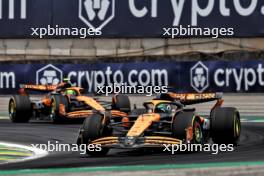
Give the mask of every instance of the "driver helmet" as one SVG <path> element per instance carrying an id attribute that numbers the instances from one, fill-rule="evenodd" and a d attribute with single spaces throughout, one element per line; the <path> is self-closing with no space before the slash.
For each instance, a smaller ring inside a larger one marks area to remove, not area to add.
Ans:
<path id="1" fill-rule="evenodd" d="M 65 94 L 68 95 L 76 95 L 76 92 L 73 90 L 69 89 L 65 91 Z"/>
<path id="2" fill-rule="evenodd" d="M 157 104 L 156 110 L 157 112 L 164 113 L 170 113 L 171 112 L 171 108 L 170 105 L 166 104 L 159 104 L 158 106 Z"/>

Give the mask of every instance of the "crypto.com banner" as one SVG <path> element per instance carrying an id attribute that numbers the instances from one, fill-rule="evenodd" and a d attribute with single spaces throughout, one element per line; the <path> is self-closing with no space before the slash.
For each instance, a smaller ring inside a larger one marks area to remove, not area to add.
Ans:
<path id="1" fill-rule="evenodd" d="M 92 37 L 171 37 L 170 33 L 181 26 L 190 30 L 190 26 L 203 29 L 204 34 L 209 32 L 221 34 L 224 31 L 217 31 L 217 29 L 229 30 L 228 35 L 220 35 L 219 37 L 227 37 L 231 35 L 242 37 L 247 36 L 264 36 L 264 23 L 262 23 L 264 16 L 264 0 L 0 0 L 0 38 L 40 38 L 40 33 L 42 38 L 47 38 Z M 97 32 L 90 31 L 86 34 L 81 28 L 100 28 Z M 188 36 L 188 32 L 187 34 L 178 37 Z M 163 35 L 167 31 L 167 35 Z"/>
<path id="2" fill-rule="evenodd" d="M 97 92 L 97 86 L 110 86 L 116 83 L 122 83 L 129 86 L 167 86 L 178 92 L 260 92 L 264 92 L 264 61 L 247 61 L 243 62 L 237 61 L 209 61 L 203 62 L 150 62 L 128 63 L 116 63 L 94 64 L 46 64 L 34 64 L 0 65 L 0 94 L 14 94 L 18 89 L 20 84 L 24 84 L 28 83 L 33 84 L 38 84 L 47 85 L 58 84 L 64 78 L 68 77 L 73 85 L 85 88 L 86 93 Z"/>

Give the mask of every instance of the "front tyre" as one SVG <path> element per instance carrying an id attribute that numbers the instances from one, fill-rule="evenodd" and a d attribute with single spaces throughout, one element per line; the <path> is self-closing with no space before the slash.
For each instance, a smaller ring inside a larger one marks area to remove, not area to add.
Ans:
<path id="1" fill-rule="evenodd" d="M 120 110 L 118 111 L 129 113 L 131 110 L 130 100 L 128 96 L 126 95 L 120 94 L 118 94 L 114 96 L 112 100 L 112 109 L 115 110 Z"/>
<path id="2" fill-rule="evenodd" d="M 94 140 L 98 139 L 102 137 L 110 136 L 111 135 L 111 131 L 107 128 L 107 126 L 102 124 L 103 118 L 103 116 L 99 114 L 92 114 L 84 120 L 83 125 L 80 131 L 80 135 L 81 135 L 80 139 L 79 144 L 82 144 L 89 145 L 90 142 Z M 91 156 L 105 156 L 109 152 L 109 148 L 101 148 L 101 150 L 99 151 L 93 151 L 87 150 L 87 154 Z"/>

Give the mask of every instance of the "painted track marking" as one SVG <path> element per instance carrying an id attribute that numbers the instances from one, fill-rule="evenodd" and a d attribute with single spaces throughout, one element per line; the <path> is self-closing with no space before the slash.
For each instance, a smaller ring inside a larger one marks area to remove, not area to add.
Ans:
<path id="1" fill-rule="evenodd" d="M 0 142 L 0 164 L 12 163 L 17 162 L 23 162 L 29 160 L 37 159 L 45 156 L 49 153 L 45 151 L 40 149 L 18 144 L 9 143 L 5 142 Z"/>

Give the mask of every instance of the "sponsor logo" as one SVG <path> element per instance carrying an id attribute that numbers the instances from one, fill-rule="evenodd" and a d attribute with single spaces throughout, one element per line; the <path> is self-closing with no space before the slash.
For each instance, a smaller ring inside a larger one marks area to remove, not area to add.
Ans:
<path id="1" fill-rule="evenodd" d="M 115 0 L 79 0 L 79 17 L 88 27 L 93 28 L 99 28 L 101 29 L 109 23 L 115 16 Z"/>
<path id="2" fill-rule="evenodd" d="M 14 72 L 0 72 L 0 89 L 9 88 L 15 88 L 16 86 L 16 76 Z"/>
<path id="3" fill-rule="evenodd" d="M 36 76 L 36 84 L 47 85 L 56 85 L 60 83 L 62 81 L 63 77 L 63 71 L 51 64 L 50 64 L 46 66 L 38 70 L 37 69 Z"/>
<path id="4" fill-rule="evenodd" d="M 226 88 L 238 91 L 248 91 L 253 90 L 259 86 L 263 87 L 264 85 L 264 69 L 263 64 L 259 64 L 256 66 L 247 66 L 245 67 L 241 66 L 237 69 L 235 66 L 220 68 L 216 69 L 213 75 L 214 75 L 214 82 L 217 87 Z"/>
<path id="5" fill-rule="evenodd" d="M 255 0 L 247 1 L 235 0 L 231 1 L 227 0 L 218 0 L 220 1 L 210 0 L 202 3 L 198 0 L 188 0 L 190 1 L 182 0 L 171 0 L 166 2 L 162 2 L 157 0 L 142 1 L 138 0 L 128 0 L 129 4 L 129 8 L 134 17 L 139 18 L 146 18 L 148 15 L 152 18 L 161 18 L 159 12 L 161 7 L 160 2 L 165 4 L 170 1 L 170 5 L 166 5 L 166 11 L 172 11 L 173 15 L 173 19 L 172 26 L 178 26 L 183 23 L 184 20 L 189 20 L 191 26 L 199 26 L 200 19 L 207 18 L 213 14 L 213 13 L 217 13 L 223 17 L 231 17 L 234 13 L 242 17 L 247 17 L 253 15 L 254 13 L 264 15 L 264 8 L 261 0 Z M 188 17 L 184 14 L 188 11 Z M 190 11 L 187 10 L 191 7 Z M 231 8 L 227 6 L 233 6 Z"/>
<path id="6" fill-rule="evenodd" d="M 88 92 L 98 91 L 98 86 L 112 86 L 112 88 L 115 83 L 117 84 L 121 84 L 129 86 L 167 86 L 168 84 L 169 77 L 168 76 L 168 71 L 165 69 L 149 69 L 151 70 L 146 69 L 138 70 L 134 69 L 125 71 L 124 72 L 125 68 L 116 70 L 112 67 L 108 65 L 105 69 L 97 70 L 89 70 L 71 71 L 69 72 L 67 77 L 69 78 L 72 85 L 75 86 L 84 87 L 88 89 Z"/>
<path id="7" fill-rule="evenodd" d="M 209 84 L 209 73 L 208 68 L 201 62 L 199 62 L 193 66 L 190 71 L 191 79 L 191 85 L 193 89 L 200 93 L 201 93 L 208 88 Z"/>

